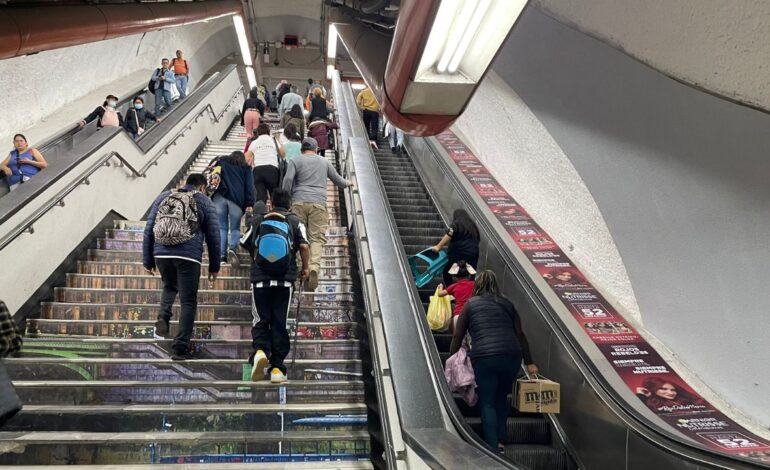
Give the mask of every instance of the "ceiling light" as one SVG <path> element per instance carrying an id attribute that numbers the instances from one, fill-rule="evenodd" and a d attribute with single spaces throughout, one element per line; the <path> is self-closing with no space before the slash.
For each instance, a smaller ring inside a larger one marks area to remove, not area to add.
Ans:
<path id="1" fill-rule="evenodd" d="M 335 68 L 333 64 L 328 64 L 327 67 L 327 73 L 326 75 L 328 80 L 332 80 L 333 74 L 335 70 Z"/>
<path id="2" fill-rule="evenodd" d="M 362 90 L 366 88 L 366 85 L 362 83 L 353 83 L 352 82 L 351 87 L 353 90 Z"/>
<path id="3" fill-rule="evenodd" d="M 327 54 L 327 58 L 335 58 L 337 54 L 337 49 L 338 35 L 337 30 L 334 24 L 330 24 L 329 27 L 328 39 Z"/>
<path id="4" fill-rule="evenodd" d="M 250 89 L 254 87 L 256 87 L 257 83 L 255 72 L 252 66 L 246 66 L 246 70 L 247 78 L 249 85 Z"/>
<path id="5" fill-rule="evenodd" d="M 243 62 L 247 66 L 252 66 L 253 64 L 246 34 L 245 26 L 243 19 L 240 15 L 233 15 L 233 21 L 237 36 L 241 52 Z"/>
<path id="6" fill-rule="evenodd" d="M 486 70 L 529 0 L 441 0 L 440 4 L 418 66 L 415 81 L 465 83 L 476 83 Z"/>

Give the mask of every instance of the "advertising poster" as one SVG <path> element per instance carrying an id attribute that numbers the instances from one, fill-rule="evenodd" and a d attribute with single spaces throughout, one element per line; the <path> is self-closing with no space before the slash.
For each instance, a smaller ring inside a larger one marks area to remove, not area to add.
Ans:
<path id="1" fill-rule="evenodd" d="M 452 131 L 446 131 L 437 136 L 438 141 L 508 233 L 585 332 L 602 352 L 625 383 L 645 405 L 678 432 L 714 450 L 763 462 L 770 462 L 770 443 L 749 432 L 723 414 L 691 388 L 611 305 L 594 286 L 590 284 L 569 258 L 550 237 L 505 190 L 478 159 Z"/>

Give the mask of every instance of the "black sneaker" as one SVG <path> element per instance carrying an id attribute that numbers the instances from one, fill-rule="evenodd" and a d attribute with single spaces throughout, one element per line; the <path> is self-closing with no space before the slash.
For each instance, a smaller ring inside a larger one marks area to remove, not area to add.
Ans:
<path id="1" fill-rule="evenodd" d="M 171 356 L 171 360 L 178 361 L 194 359 L 192 352 L 188 350 L 189 351 L 183 352 L 173 352 Z"/>
<path id="2" fill-rule="evenodd" d="M 162 319 L 158 319 L 155 324 L 155 332 L 154 334 L 156 338 L 168 338 L 169 334 L 169 322 Z"/>

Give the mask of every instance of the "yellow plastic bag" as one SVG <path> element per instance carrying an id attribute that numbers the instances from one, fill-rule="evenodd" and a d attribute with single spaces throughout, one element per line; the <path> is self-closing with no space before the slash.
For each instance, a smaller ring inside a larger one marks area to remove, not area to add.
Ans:
<path id="1" fill-rule="evenodd" d="M 430 301 L 427 313 L 427 320 L 430 328 L 433 331 L 443 332 L 447 330 L 452 320 L 452 313 L 450 297 L 449 296 L 439 297 L 440 288 L 437 288 L 433 296 L 430 297 Z"/>

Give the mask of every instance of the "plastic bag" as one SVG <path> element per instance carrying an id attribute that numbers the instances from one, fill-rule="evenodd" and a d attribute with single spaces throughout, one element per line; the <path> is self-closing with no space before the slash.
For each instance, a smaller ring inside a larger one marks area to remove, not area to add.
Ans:
<path id="1" fill-rule="evenodd" d="M 438 294 L 441 290 L 437 287 L 434 295 L 430 297 L 430 301 L 427 314 L 427 320 L 430 328 L 433 331 L 443 332 L 447 330 L 452 320 L 452 313 L 450 297 L 449 296 L 439 297 Z"/>

